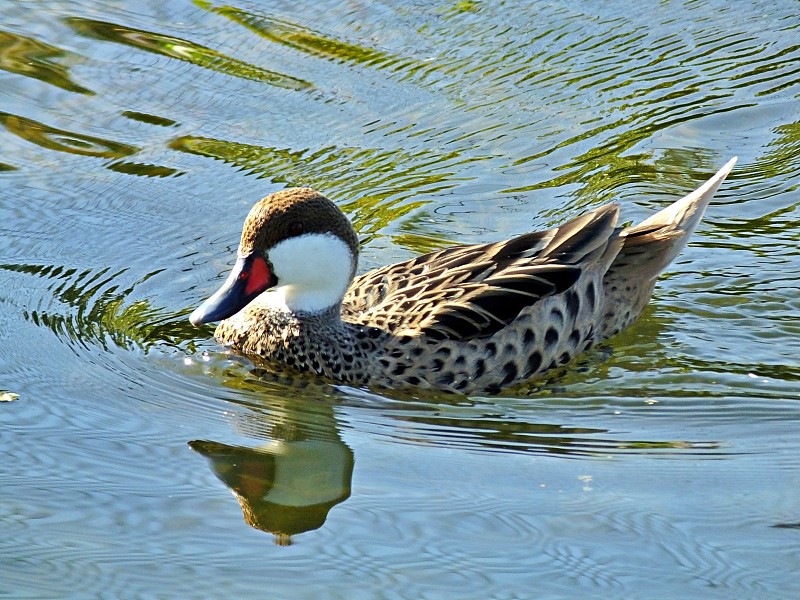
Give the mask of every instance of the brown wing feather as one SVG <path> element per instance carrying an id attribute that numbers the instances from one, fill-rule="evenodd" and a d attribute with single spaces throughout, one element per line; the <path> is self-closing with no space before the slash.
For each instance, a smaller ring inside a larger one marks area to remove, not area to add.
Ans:
<path id="1" fill-rule="evenodd" d="M 512 322 L 524 309 L 549 296 L 563 292 L 576 282 L 585 268 L 594 264 L 604 252 L 614 231 L 618 210 L 616 205 L 607 205 L 556 228 L 527 234 L 499 243 L 453 247 L 370 271 L 356 278 L 345 296 L 342 309 L 343 317 L 348 321 L 385 328 L 397 334 L 424 335 L 432 339 L 449 339 L 464 340 L 491 335 Z"/>

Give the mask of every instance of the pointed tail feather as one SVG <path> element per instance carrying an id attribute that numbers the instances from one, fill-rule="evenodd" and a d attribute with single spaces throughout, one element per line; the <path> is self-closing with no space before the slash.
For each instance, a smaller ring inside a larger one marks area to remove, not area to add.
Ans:
<path id="1" fill-rule="evenodd" d="M 716 174 L 696 190 L 642 222 L 638 227 L 647 227 L 657 225 L 661 225 L 673 230 L 681 230 L 690 236 L 700 221 L 707 206 L 721 184 L 733 168 L 737 160 L 736 156 L 727 162 Z"/>
<path id="2" fill-rule="evenodd" d="M 699 188 L 637 225 L 624 229 L 620 234 L 624 239 L 623 247 L 611 267 L 608 276 L 625 269 L 625 278 L 637 277 L 647 279 L 652 279 L 668 266 L 681 251 L 701 220 L 710 201 L 723 181 L 730 172 L 737 161 L 735 157 L 730 160 L 712 177 Z"/>
<path id="3" fill-rule="evenodd" d="M 622 230 L 619 235 L 622 246 L 603 278 L 604 300 L 602 311 L 602 319 L 597 329 L 598 339 L 604 339 L 624 329 L 637 319 L 649 300 L 656 282 L 657 275 L 667 267 L 683 248 L 700 221 L 708 204 L 722 182 L 734 166 L 736 157 L 727 163 L 710 179 L 696 190 L 639 224 Z"/>

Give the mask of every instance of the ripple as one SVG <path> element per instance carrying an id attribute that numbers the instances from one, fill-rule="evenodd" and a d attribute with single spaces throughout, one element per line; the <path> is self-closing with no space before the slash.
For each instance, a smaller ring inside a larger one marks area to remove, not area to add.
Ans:
<path id="1" fill-rule="evenodd" d="M 501 400 L 481 399 L 472 400 L 445 398 L 430 399 L 426 402 L 406 402 L 397 407 L 379 403 L 371 407 L 364 407 L 362 401 L 349 413 L 348 426 L 371 431 L 375 435 L 402 444 L 445 447 L 452 449 L 509 454 L 528 454 L 569 458 L 611 457 L 629 454 L 668 457 L 722 457 L 731 453 L 716 439 L 693 439 L 663 437 L 633 438 L 623 434 L 624 426 L 614 423 L 614 412 L 605 406 L 601 415 L 594 410 L 580 418 L 586 425 L 541 421 L 544 409 L 553 420 L 561 417 L 573 423 L 577 420 L 558 396 L 545 400 L 539 396 L 534 410 Z M 596 404 L 583 393 L 578 404 L 585 413 L 587 407 Z M 346 392 L 347 399 L 359 396 Z M 350 407 L 351 403 L 345 399 L 344 404 Z M 629 412 L 633 419 L 637 412 Z"/>
<path id="2" fill-rule="evenodd" d="M 647 577 L 647 573 L 654 577 L 668 563 L 670 576 L 661 580 L 660 585 L 679 586 L 686 581 L 699 590 L 709 587 L 726 590 L 736 595 L 762 593 L 766 590 L 760 577 L 755 575 L 711 534 L 687 529 L 686 521 L 668 509 L 664 515 L 644 509 L 628 499 L 616 497 L 603 497 L 599 502 L 594 498 L 581 498 L 581 507 L 572 507 L 578 514 L 569 522 L 561 517 L 553 521 L 550 526 L 560 530 L 573 543 L 565 544 L 556 537 L 547 537 L 545 553 L 553 558 L 553 566 L 563 573 L 569 573 L 593 587 L 617 587 L 625 585 L 635 577 Z M 635 567 L 630 560 L 631 552 L 636 552 L 637 558 Z"/>
<path id="3" fill-rule="evenodd" d="M 554 542 L 545 551 L 551 562 L 552 575 L 560 574 L 574 580 L 581 587 L 617 590 L 625 589 L 624 580 L 617 575 L 613 574 L 614 562 L 611 556 L 595 555 L 600 553 L 589 552 L 579 544 L 571 545 Z"/>
<path id="4" fill-rule="evenodd" d="M 115 273 L 109 268 L 80 270 L 51 265 L 2 264 L 0 270 L 27 274 L 53 280 L 46 300 L 41 299 L 36 309 L 25 310 L 24 317 L 37 325 L 49 328 L 59 337 L 77 342 L 85 348 L 92 342 L 107 350 L 110 341 L 122 348 L 140 347 L 146 349 L 154 344 L 178 344 L 193 338 L 195 332 L 185 321 L 186 310 L 179 315 L 166 314 L 161 310 L 152 308 L 147 300 L 137 300 L 126 305 L 126 301 L 136 288 L 161 271 L 151 272 L 124 288 L 116 281 L 126 273 L 125 269 Z M 73 310 L 65 314 L 55 311 L 51 305 L 54 299 Z"/>
<path id="5" fill-rule="evenodd" d="M 698 455 L 715 455 L 719 445 L 716 441 L 652 440 L 641 440 L 613 437 L 613 432 L 607 430 L 505 420 L 495 421 L 488 419 L 465 419 L 428 416 L 430 417 L 406 417 L 403 421 L 424 423 L 425 427 L 405 427 L 392 436 L 413 443 L 419 443 L 422 439 L 454 448 L 507 452 L 527 452 L 577 457 L 607 456 L 629 452 L 639 454 L 665 454 L 676 452 Z"/>
<path id="6" fill-rule="evenodd" d="M 190 581 L 198 581 L 199 573 L 220 571 L 217 580 L 226 579 L 222 572 L 247 558 L 241 550 L 224 543 L 224 535 L 217 538 L 221 548 L 215 559 L 198 564 L 199 553 L 196 545 L 182 544 L 163 532 L 160 502 L 127 501 L 122 497 L 108 499 L 110 504 L 124 502 L 130 515 L 139 515 L 132 524 L 135 534 L 121 537 L 119 533 L 130 530 L 122 521 L 102 521 L 88 531 L 84 528 L 79 539 L 75 539 L 72 528 L 78 523 L 66 521 L 56 522 L 38 515 L 26 515 L 26 528 L 15 527 L 16 538 L 12 543 L 0 542 L 0 547 L 15 557 L 4 571 L 4 584 L 19 582 L 21 589 L 28 589 L 33 579 L 39 598 L 43 594 L 55 597 L 66 593 L 78 595 L 98 595 L 111 594 L 115 597 L 144 596 L 153 590 L 152 557 L 159 556 L 159 575 L 175 581 L 170 587 L 193 597 L 207 597 Z M 232 578 L 230 589 L 252 588 L 257 577 L 243 577 L 241 571 L 237 581 Z M 193 503 L 177 502 L 175 508 L 185 510 L 187 515 L 201 512 Z M 100 499 L 87 496 L 87 500 L 93 505 Z M 173 524 L 181 528 L 179 521 Z"/>

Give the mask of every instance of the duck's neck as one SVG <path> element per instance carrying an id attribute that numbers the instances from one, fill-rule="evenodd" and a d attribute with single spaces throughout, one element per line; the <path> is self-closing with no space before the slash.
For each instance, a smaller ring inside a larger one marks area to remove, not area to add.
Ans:
<path id="1" fill-rule="evenodd" d="M 340 300 L 331 305 L 326 306 L 322 303 L 316 302 L 308 294 L 304 294 L 301 302 L 297 302 L 287 287 L 275 288 L 263 293 L 252 302 L 248 309 L 254 311 L 271 314 L 273 320 L 292 322 L 317 323 L 333 326 L 341 325 L 341 304 Z"/>
<path id="2" fill-rule="evenodd" d="M 288 362 L 287 357 L 297 355 L 307 356 L 314 353 L 313 349 L 323 346 L 334 346 L 339 338 L 343 336 L 343 329 L 347 326 L 341 319 L 339 304 L 322 311 L 308 312 L 299 312 L 291 311 L 283 304 L 267 294 L 262 294 L 239 313 L 221 322 L 216 331 L 216 336 L 221 342 L 229 344 L 246 353 L 256 354 L 283 362 Z"/>

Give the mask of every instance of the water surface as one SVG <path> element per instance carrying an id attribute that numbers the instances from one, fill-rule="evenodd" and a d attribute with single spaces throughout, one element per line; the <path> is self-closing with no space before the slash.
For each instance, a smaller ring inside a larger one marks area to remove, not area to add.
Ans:
<path id="1" fill-rule="evenodd" d="M 789 598 L 800 585 L 800 191 L 800 20 L 795 2 L 488 2 L 259 2 L 50 0 L 0 3 L 0 439 L 5 457 L 0 473 L 0 595 L 16 598 L 148 597 L 234 598 Z M 285 381 L 223 352 L 207 329 L 192 329 L 186 317 L 226 276 L 247 209 L 262 195 L 292 185 L 316 186 L 353 218 L 362 240 L 361 270 L 452 244 L 491 241 L 545 227 L 609 201 L 620 201 L 624 220 L 638 221 L 695 187 L 735 154 L 740 160 L 688 247 L 662 279 L 641 322 L 562 372 L 498 398 L 376 393 L 304 378 Z"/>

